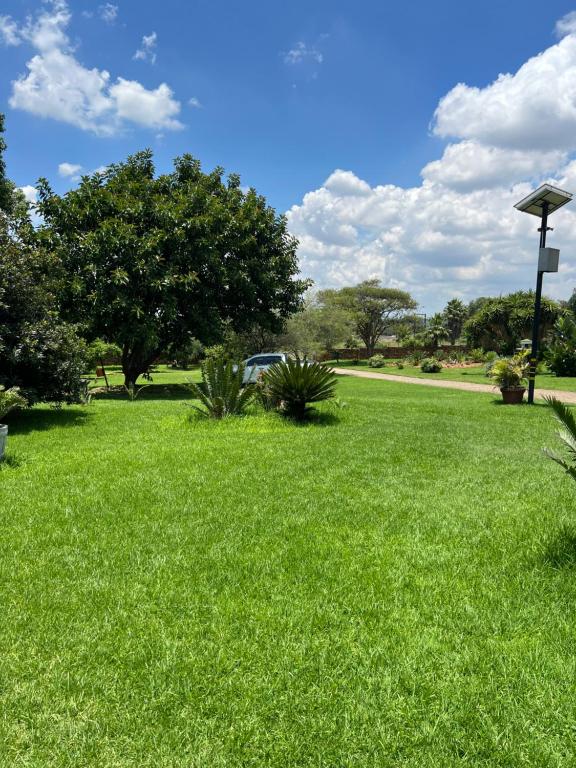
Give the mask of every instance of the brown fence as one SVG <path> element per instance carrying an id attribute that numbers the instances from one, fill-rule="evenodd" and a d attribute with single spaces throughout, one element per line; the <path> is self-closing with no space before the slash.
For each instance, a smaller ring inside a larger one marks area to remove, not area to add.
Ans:
<path id="1" fill-rule="evenodd" d="M 377 348 L 374 352 L 375 355 L 381 355 L 386 358 L 391 359 L 401 359 L 408 356 L 415 351 L 431 355 L 440 350 L 448 354 L 462 354 L 467 352 L 467 347 L 460 345 L 453 346 L 449 345 L 441 345 L 436 349 L 432 348 L 396 347 L 389 347 Z M 318 360 L 333 360 L 338 359 L 342 360 L 361 359 L 366 359 L 368 355 L 365 348 L 360 348 L 356 350 L 342 348 L 325 352 L 318 356 Z"/>

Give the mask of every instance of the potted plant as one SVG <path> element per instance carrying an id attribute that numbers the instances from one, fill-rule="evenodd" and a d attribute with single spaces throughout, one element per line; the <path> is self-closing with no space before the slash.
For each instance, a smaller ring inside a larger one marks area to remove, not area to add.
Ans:
<path id="1" fill-rule="evenodd" d="M 510 358 L 501 358 L 494 361 L 489 370 L 488 375 L 500 389 L 505 404 L 518 404 L 522 403 L 524 394 L 526 390 L 524 384 L 528 367 L 528 361 L 526 355 L 523 353 Z"/>
<path id="2" fill-rule="evenodd" d="M 8 426 L 1 423 L 3 418 L 12 410 L 19 407 L 26 407 L 27 403 L 24 397 L 20 394 L 19 389 L 15 387 L 8 389 L 0 385 L 0 461 L 4 455 L 8 432 Z"/>

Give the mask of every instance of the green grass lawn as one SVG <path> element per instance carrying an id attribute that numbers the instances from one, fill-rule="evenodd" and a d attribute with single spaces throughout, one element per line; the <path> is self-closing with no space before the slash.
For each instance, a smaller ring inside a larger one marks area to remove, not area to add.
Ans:
<path id="1" fill-rule="evenodd" d="M 472 366 L 467 368 L 445 368 L 437 374 L 423 373 L 418 366 L 405 365 L 404 369 L 398 369 L 392 360 L 388 360 L 384 368 L 371 368 L 366 361 L 362 360 L 357 363 L 347 361 L 337 362 L 333 360 L 330 364 L 338 367 L 372 371 L 376 373 L 383 373 L 401 376 L 408 376 L 422 378 L 434 378 L 474 383 L 491 384 L 490 380 L 484 373 L 485 365 Z M 569 391 L 576 391 L 576 377 L 558 377 L 547 371 L 538 375 L 536 379 L 536 388 L 551 389 Z"/>
<path id="2" fill-rule="evenodd" d="M 341 380 L 338 389 L 348 408 L 322 407 L 323 419 L 302 427 L 265 413 L 218 423 L 188 419 L 184 391 L 154 387 L 132 403 L 118 397 L 95 398 L 90 406 L 54 410 L 38 408 L 10 416 L 9 460 L 0 469 L 1 540 L 0 765 L 21 768 L 218 768 L 222 767 L 347 768 L 486 766 L 568 766 L 576 764 L 576 569 L 575 484 L 541 454 L 541 446 L 555 444 L 551 414 L 544 406 L 505 407 L 493 396 L 367 380 Z"/>

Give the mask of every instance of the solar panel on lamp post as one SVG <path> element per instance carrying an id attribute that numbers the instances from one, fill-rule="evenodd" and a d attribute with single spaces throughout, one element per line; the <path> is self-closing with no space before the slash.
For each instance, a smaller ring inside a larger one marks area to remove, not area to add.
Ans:
<path id="1" fill-rule="evenodd" d="M 538 351 L 542 288 L 543 276 L 544 272 L 558 272 L 559 250 L 546 247 L 546 232 L 551 229 L 548 225 L 548 216 L 570 201 L 573 194 L 545 183 L 514 206 L 517 210 L 535 215 L 541 219 L 539 253 L 533 323 L 531 352 L 529 364 L 528 391 L 528 403 L 533 405 Z"/>

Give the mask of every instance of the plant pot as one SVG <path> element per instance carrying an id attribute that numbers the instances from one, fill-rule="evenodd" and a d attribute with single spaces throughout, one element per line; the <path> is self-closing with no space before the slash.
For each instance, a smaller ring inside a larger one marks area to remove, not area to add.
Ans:
<path id="1" fill-rule="evenodd" d="M 523 401 L 524 394 L 527 388 L 519 386 L 521 387 L 518 387 L 501 388 L 502 395 L 504 404 L 521 404 Z"/>
<path id="2" fill-rule="evenodd" d="M 0 424 L 0 462 L 3 458 L 8 434 L 8 426 L 6 425 Z"/>

